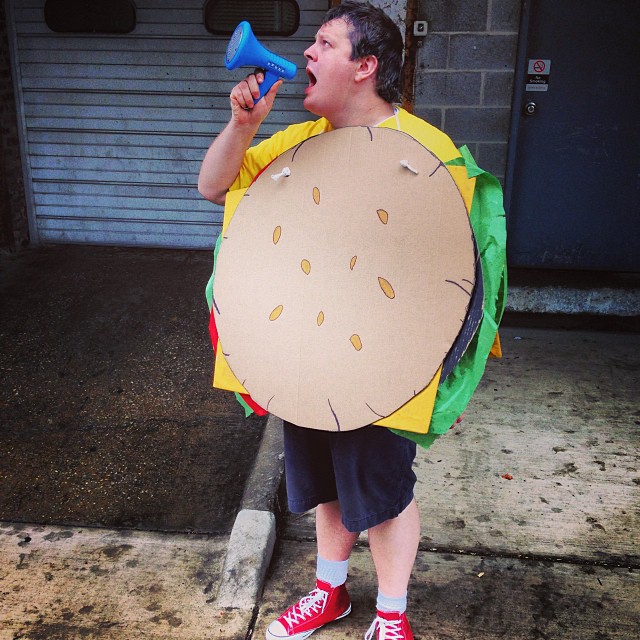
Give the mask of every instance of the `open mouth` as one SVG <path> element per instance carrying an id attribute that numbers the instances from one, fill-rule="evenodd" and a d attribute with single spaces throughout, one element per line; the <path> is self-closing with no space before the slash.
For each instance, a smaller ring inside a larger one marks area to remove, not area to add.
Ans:
<path id="1" fill-rule="evenodd" d="M 306 68 L 306 72 L 309 79 L 309 86 L 314 86 L 317 82 L 316 76 L 311 72 L 309 68 Z"/>

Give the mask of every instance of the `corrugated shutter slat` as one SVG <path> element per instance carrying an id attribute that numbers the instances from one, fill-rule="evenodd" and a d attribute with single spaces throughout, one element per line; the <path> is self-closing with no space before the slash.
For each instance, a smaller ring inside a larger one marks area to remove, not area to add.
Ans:
<path id="1" fill-rule="evenodd" d="M 23 104 L 26 147 L 39 241 L 169 247 L 212 248 L 221 226 L 222 209 L 203 200 L 196 190 L 197 176 L 202 157 L 214 136 L 221 130 L 229 116 L 228 93 L 247 70 L 226 71 L 223 62 L 228 38 L 209 35 L 202 22 L 202 0 L 136 0 L 137 26 L 132 33 L 125 35 L 60 34 L 51 32 L 44 22 L 44 0 L 10 0 L 15 23 L 19 84 Z M 302 52 L 313 37 L 328 6 L 327 0 L 302 0 L 300 29 L 290 38 L 261 38 L 266 46 L 291 59 L 301 68 L 295 80 L 285 84 L 276 108 L 265 123 L 259 137 L 266 137 L 286 124 L 310 117 L 302 107 L 303 90 L 307 83 Z"/>

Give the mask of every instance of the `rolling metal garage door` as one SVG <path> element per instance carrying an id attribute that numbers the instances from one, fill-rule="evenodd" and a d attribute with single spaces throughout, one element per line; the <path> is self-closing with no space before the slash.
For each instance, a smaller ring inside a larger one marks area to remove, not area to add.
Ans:
<path id="1" fill-rule="evenodd" d="M 137 23 L 132 33 L 115 35 L 54 33 L 44 23 L 44 0 L 9 0 L 7 6 L 21 127 L 21 137 L 33 241 L 155 247 L 212 248 L 221 226 L 222 209 L 203 200 L 195 188 L 200 162 L 212 139 L 229 118 L 228 93 L 245 71 L 228 72 L 223 63 L 228 36 L 212 36 L 203 26 L 203 0 L 135 0 Z M 288 38 L 260 37 L 265 46 L 294 61 L 300 67 L 295 80 L 285 83 L 276 106 L 260 132 L 264 136 L 286 124 L 309 118 L 301 103 L 306 82 L 302 52 L 314 35 L 327 8 L 328 0 L 300 0 L 300 28 Z"/>

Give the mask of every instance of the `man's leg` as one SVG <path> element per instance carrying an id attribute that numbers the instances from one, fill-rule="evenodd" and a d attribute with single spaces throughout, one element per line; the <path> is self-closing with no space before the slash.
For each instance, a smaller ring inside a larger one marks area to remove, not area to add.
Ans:
<path id="1" fill-rule="evenodd" d="M 347 575 L 348 559 L 358 534 L 347 531 L 342 524 L 340 507 L 337 501 L 319 504 L 316 509 L 316 525 L 318 544 L 317 571 L 316 589 L 288 609 L 276 620 L 269 625 L 266 636 L 268 640 L 303 640 L 316 630 L 329 623 L 348 615 L 351 610 L 350 598 L 345 585 Z"/>
<path id="2" fill-rule="evenodd" d="M 318 555 L 328 561 L 340 562 L 348 559 L 359 534 L 350 532 L 343 526 L 340 506 L 338 500 L 318 505 L 316 512 L 316 524 Z"/>
<path id="3" fill-rule="evenodd" d="M 377 615 L 365 636 L 366 640 L 375 640 L 390 637 L 406 640 L 413 640 L 413 635 L 406 614 L 408 584 L 417 552 L 420 536 L 419 512 L 414 498 L 399 515 L 369 529 L 369 542 L 378 578 Z"/>
<path id="4" fill-rule="evenodd" d="M 378 585 L 381 592 L 390 597 L 401 597 L 406 594 L 411 573 L 416 557 L 420 536 L 420 526 L 419 511 L 414 498 L 400 515 L 369 529 L 369 542 L 378 578 Z"/>
<path id="5" fill-rule="evenodd" d="M 336 497 L 335 479 L 330 448 L 331 433 L 305 429 L 285 423 L 285 454 L 289 505 L 292 512 L 300 513 L 316 507 L 316 522 L 318 545 L 316 588 L 290 607 L 268 626 L 266 640 L 303 640 L 320 627 L 348 615 L 351 610 L 350 598 L 345 583 L 347 576 L 349 555 L 358 535 L 348 532 L 342 524 L 340 507 Z M 330 501 L 318 504 L 317 499 Z"/>

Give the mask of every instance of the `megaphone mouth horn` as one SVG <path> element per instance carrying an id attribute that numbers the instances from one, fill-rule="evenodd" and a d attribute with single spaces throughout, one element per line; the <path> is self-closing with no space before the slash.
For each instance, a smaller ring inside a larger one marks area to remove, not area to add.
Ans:
<path id="1" fill-rule="evenodd" d="M 243 23 L 240 23 L 236 28 L 233 33 L 227 46 L 225 57 L 226 63 L 230 63 L 238 51 L 242 40 L 243 32 Z"/>
<path id="2" fill-rule="evenodd" d="M 246 21 L 242 21 L 235 29 L 227 46 L 225 57 L 225 66 L 230 70 L 243 66 L 257 67 L 264 71 L 265 77 L 260 86 L 260 98 L 264 95 L 279 78 L 294 79 L 297 70 L 296 65 L 270 51 L 259 42 L 253 33 L 250 24 Z"/>

